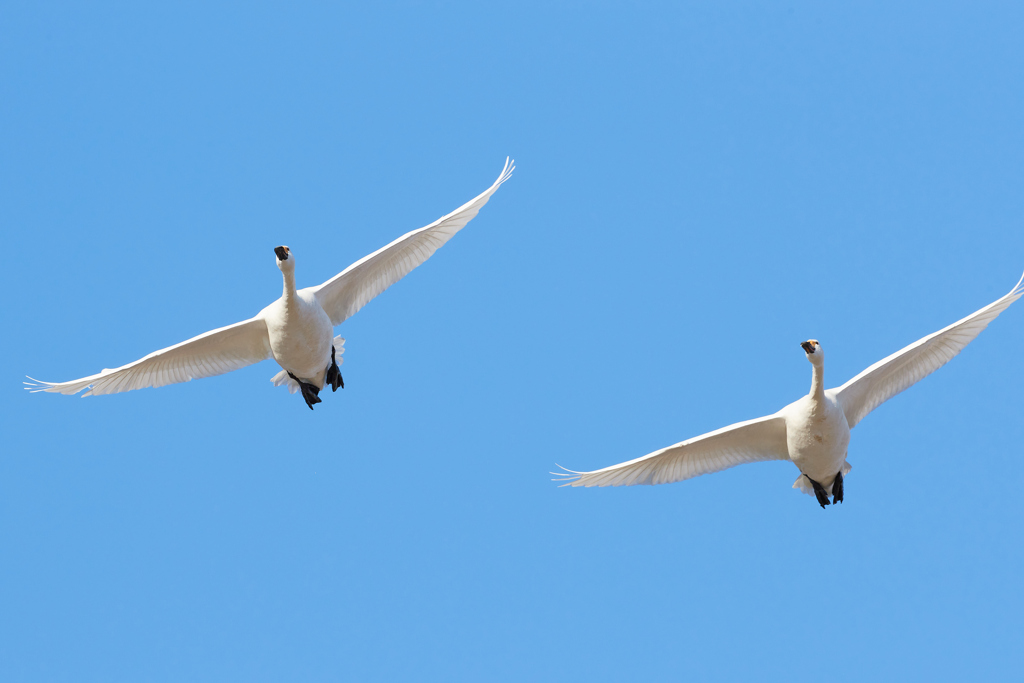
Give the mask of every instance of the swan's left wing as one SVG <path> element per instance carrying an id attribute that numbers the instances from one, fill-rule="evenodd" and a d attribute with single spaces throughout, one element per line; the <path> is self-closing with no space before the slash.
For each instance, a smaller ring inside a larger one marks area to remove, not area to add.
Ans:
<path id="1" fill-rule="evenodd" d="M 875 408 L 935 371 L 947 363 L 972 341 L 1002 312 L 1024 294 L 1024 275 L 1009 293 L 985 307 L 959 321 L 908 346 L 871 366 L 839 388 L 833 391 L 844 411 L 850 428 L 854 427 Z"/>
<path id="2" fill-rule="evenodd" d="M 352 264 L 338 275 L 319 286 L 311 289 L 335 326 L 352 316 L 366 304 L 426 260 L 477 215 L 498 187 L 509 178 L 514 168 L 514 161 L 507 159 L 503 171 L 490 188 L 453 212 L 422 228 L 409 232 L 384 247 Z"/>
<path id="3" fill-rule="evenodd" d="M 156 351 L 134 362 L 115 369 L 105 369 L 99 373 L 73 381 L 53 383 L 31 379 L 26 388 L 32 392 L 44 391 L 71 395 L 91 387 L 83 396 L 109 394 L 150 387 L 157 387 L 226 373 L 272 357 L 267 326 L 263 318 L 257 317 L 210 331 L 176 345 Z"/>
<path id="4" fill-rule="evenodd" d="M 567 470 L 563 473 L 557 473 L 568 486 L 596 487 L 613 486 L 650 485 L 676 482 L 746 463 L 769 460 L 788 460 L 785 417 L 776 414 L 739 423 L 690 439 L 630 461 L 591 472 L 578 472 Z"/>

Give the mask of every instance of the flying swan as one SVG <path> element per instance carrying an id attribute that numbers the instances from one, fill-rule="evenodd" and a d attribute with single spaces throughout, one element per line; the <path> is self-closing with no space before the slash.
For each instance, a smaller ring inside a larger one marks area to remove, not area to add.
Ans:
<path id="1" fill-rule="evenodd" d="M 1016 286 L 1006 295 L 969 316 L 908 346 L 873 365 L 840 387 L 825 390 L 823 377 L 824 353 L 820 343 L 813 339 L 800 343 L 812 368 L 812 382 L 809 394 L 788 405 L 775 414 L 739 423 L 690 439 L 630 461 L 589 472 L 566 471 L 557 473 L 563 485 L 589 487 L 648 485 L 676 482 L 750 462 L 770 460 L 790 460 L 801 472 L 793 486 L 809 494 L 813 492 L 822 508 L 830 504 L 828 496 L 833 494 L 835 503 L 843 502 L 843 480 L 852 467 L 846 461 L 850 430 L 874 409 L 946 364 L 972 341 L 1002 312 L 1024 294 L 1024 275 Z"/>
<path id="2" fill-rule="evenodd" d="M 333 327 L 341 324 L 382 292 L 420 265 L 475 217 L 499 186 L 511 176 L 515 162 L 507 159 L 502 172 L 490 188 L 455 211 L 422 228 L 410 232 L 349 266 L 338 275 L 318 286 L 295 290 L 295 256 L 288 246 L 278 246 L 274 250 L 284 281 L 283 295 L 251 319 L 205 333 L 181 343 L 150 354 L 130 364 L 76 380 L 54 384 L 29 378 L 26 389 L 72 395 L 90 387 L 84 396 L 109 394 L 182 382 L 223 374 L 273 357 L 283 370 L 271 379 L 275 386 L 286 385 L 292 394 L 299 390 L 310 409 L 321 400 L 317 394 L 329 383 L 333 391 L 344 386 L 339 367 L 344 339 L 333 335 Z"/>

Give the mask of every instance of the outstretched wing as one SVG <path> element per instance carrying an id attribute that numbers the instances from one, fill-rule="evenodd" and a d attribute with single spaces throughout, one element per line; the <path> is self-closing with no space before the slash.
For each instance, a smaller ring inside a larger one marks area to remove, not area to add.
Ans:
<path id="1" fill-rule="evenodd" d="M 563 473 L 557 473 L 568 486 L 597 487 L 611 486 L 650 485 L 676 482 L 746 463 L 769 460 L 788 460 L 785 419 L 776 414 L 735 424 L 679 443 L 633 460 L 591 472 L 578 472 L 567 470 Z"/>
<path id="2" fill-rule="evenodd" d="M 876 363 L 837 389 L 832 390 L 843 409 L 851 429 L 855 426 L 874 409 L 946 364 L 973 340 L 1003 311 L 1024 294 L 1024 275 L 1009 293 L 987 306 L 955 323 L 912 344 Z"/>
<path id="3" fill-rule="evenodd" d="M 487 202 L 500 185 L 508 179 L 514 169 L 514 161 L 507 159 L 502 173 L 490 188 L 455 211 L 424 227 L 406 234 L 384 247 L 352 264 L 338 275 L 312 290 L 335 326 L 352 316 L 366 304 L 426 260 L 471 220 Z"/>
<path id="4" fill-rule="evenodd" d="M 43 391 L 72 395 L 91 386 L 84 396 L 116 393 L 150 387 L 158 387 L 226 373 L 269 358 L 271 353 L 267 326 L 262 318 L 254 318 L 239 323 L 207 332 L 182 343 L 154 352 L 137 361 L 115 369 L 105 369 L 100 373 L 69 382 L 53 383 L 31 379 L 26 388 L 34 392 Z"/>

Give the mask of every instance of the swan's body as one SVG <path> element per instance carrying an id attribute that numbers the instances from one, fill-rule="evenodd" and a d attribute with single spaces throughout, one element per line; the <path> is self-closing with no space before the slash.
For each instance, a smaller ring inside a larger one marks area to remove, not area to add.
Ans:
<path id="1" fill-rule="evenodd" d="M 307 291 L 300 291 L 290 301 L 282 298 L 263 311 L 267 325 L 269 341 L 274 358 L 282 368 L 320 388 L 323 387 L 323 372 L 330 357 L 333 327 L 329 318 L 314 296 Z"/>
<path id="2" fill-rule="evenodd" d="M 202 334 L 187 341 L 155 352 L 127 365 L 69 382 L 53 383 L 37 381 L 27 382 L 29 390 L 73 394 L 88 388 L 85 396 L 115 393 L 148 387 L 157 387 L 225 373 L 272 357 L 283 369 L 270 380 L 276 385 L 286 385 L 293 392 L 301 390 L 309 408 L 320 400 L 316 394 L 328 383 L 335 389 L 343 385 L 338 367 L 344 339 L 333 336 L 333 328 L 352 316 L 368 302 L 421 264 L 468 223 L 515 169 L 508 159 L 501 174 L 489 189 L 455 211 L 427 226 L 406 234 L 379 250 L 354 263 L 332 279 L 318 286 L 297 290 L 295 284 L 295 259 L 289 247 L 280 246 L 274 249 L 284 281 L 283 295 L 251 319 Z"/>
<path id="3" fill-rule="evenodd" d="M 851 429 L 876 407 L 916 383 L 948 362 L 973 340 L 998 315 L 1024 294 L 1023 277 L 1008 294 L 971 315 L 910 345 L 873 365 L 840 387 L 824 390 L 824 353 L 816 339 L 801 344 L 812 367 L 811 392 L 772 415 L 736 424 L 679 443 L 637 459 L 590 472 L 565 471 L 562 481 L 571 486 L 621 486 L 675 482 L 749 462 L 768 460 L 790 460 L 802 472 L 793 487 L 815 495 L 823 507 L 829 503 L 827 496 L 830 492 L 838 503 L 843 499 L 843 478 L 850 469 L 846 459 Z"/>
<path id="4" fill-rule="evenodd" d="M 261 311 L 259 315 L 266 323 L 268 334 L 268 342 L 274 359 L 285 371 L 322 390 L 325 380 L 325 369 L 330 358 L 333 334 L 333 326 L 330 318 L 318 300 L 314 289 L 310 288 L 296 291 L 294 284 L 294 265 L 289 269 L 282 268 L 286 280 L 283 296 Z M 278 265 L 286 266 L 289 259 Z"/>
<path id="5" fill-rule="evenodd" d="M 789 457 L 801 472 L 827 488 L 845 463 L 850 436 L 850 430 L 841 407 L 834 396 L 824 395 L 817 399 L 811 396 L 804 397 L 786 407 L 781 413 L 785 419 L 786 441 Z"/>

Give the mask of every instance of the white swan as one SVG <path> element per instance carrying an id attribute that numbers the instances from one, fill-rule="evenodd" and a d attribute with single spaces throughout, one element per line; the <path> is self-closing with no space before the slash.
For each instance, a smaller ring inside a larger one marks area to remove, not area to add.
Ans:
<path id="1" fill-rule="evenodd" d="M 287 385 L 292 393 L 300 389 L 310 409 L 322 400 L 317 395 L 326 383 L 334 390 L 344 385 L 337 364 L 344 338 L 333 336 L 333 329 L 361 309 L 365 304 L 420 265 L 470 221 L 514 170 L 514 162 L 507 158 L 503 171 L 490 188 L 457 210 L 420 229 L 408 233 L 379 250 L 355 262 L 338 275 L 319 286 L 295 290 L 295 257 L 287 246 L 276 247 L 277 264 L 284 277 L 284 295 L 248 320 L 208 332 L 181 343 L 152 353 L 133 363 L 69 382 L 51 383 L 28 378 L 27 390 L 74 394 L 91 387 L 83 396 L 107 394 L 177 383 L 221 374 L 272 358 L 284 369 L 270 380 L 276 385 Z"/>
<path id="2" fill-rule="evenodd" d="M 735 424 L 679 443 L 634 460 L 590 472 L 565 471 L 557 474 L 569 486 L 621 486 L 670 483 L 729 468 L 744 463 L 767 460 L 791 460 L 802 472 L 792 487 L 814 494 L 823 508 L 829 504 L 829 493 L 838 503 L 843 501 L 843 477 L 851 470 L 846 458 L 851 429 L 879 405 L 908 388 L 947 363 L 974 339 L 985 327 L 1024 293 L 1024 275 L 1016 286 L 1006 295 L 969 316 L 910 345 L 873 365 L 840 387 L 825 391 L 823 379 L 824 352 L 816 339 L 800 343 L 813 368 L 811 392 L 773 415 Z"/>

